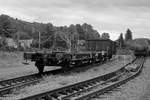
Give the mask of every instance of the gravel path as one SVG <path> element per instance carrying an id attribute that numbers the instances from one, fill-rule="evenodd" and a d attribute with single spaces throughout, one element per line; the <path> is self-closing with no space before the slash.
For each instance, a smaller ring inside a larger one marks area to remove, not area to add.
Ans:
<path id="1" fill-rule="evenodd" d="M 19 91 L 16 91 L 15 94 L 9 95 L 10 96 L 4 99 L 8 100 L 10 100 L 11 97 L 11 100 L 15 99 L 29 95 L 40 93 L 44 91 L 46 91 L 60 87 L 71 84 L 81 81 L 89 79 L 95 77 L 99 75 L 102 75 L 118 69 L 124 65 L 129 62 L 133 59 L 131 56 L 117 56 L 119 57 L 115 57 L 111 62 L 98 66 L 95 67 L 82 72 L 83 71 L 79 72 L 76 72 L 70 73 L 66 75 L 67 74 L 57 75 L 53 75 L 45 77 L 44 76 L 44 81 L 42 81 L 38 84 L 37 85 L 29 86 L 24 88 Z M 3 98 L 1 98 L 3 99 L 5 98 Z"/>

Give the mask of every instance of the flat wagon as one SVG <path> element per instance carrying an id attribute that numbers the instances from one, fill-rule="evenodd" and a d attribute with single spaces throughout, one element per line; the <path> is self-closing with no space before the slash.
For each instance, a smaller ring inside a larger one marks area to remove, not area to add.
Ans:
<path id="1" fill-rule="evenodd" d="M 25 52 L 24 55 L 24 59 L 26 60 L 30 60 L 35 62 L 35 65 L 38 69 L 40 74 L 41 73 L 42 73 L 44 69 L 44 66 L 61 66 L 62 69 L 66 69 L 77 66 L 84 65 L 88 65 L 94 63 L 98 63 L 106 61 L 108 59 L 110 59 L 115 52 L 116 50 L 115 42 L 109 39 L 89 39 L 91 40 L 86 40 L 86 51 L 78 51 L 74 50 L 77 52 L 60 51 L 45 51 L 29 52 Z"/>

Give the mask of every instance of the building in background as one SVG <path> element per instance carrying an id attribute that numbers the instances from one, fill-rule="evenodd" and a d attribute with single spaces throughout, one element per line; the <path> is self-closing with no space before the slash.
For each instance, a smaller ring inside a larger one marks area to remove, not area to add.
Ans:
<path id="1" fill-rule="evenodd" d="M 25 39 L 17 41 L 20 43 L 18 43 L 20 47 L 24 49 L 24 50 L 29 49 L 30 49 L 33 42 L 33 39 Z"/>

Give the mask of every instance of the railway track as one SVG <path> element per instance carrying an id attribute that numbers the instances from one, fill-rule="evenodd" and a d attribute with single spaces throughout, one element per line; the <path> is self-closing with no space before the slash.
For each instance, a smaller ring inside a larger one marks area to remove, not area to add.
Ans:
<path id="1" fill-rule="evenodd" d="M 55 69 L 57 70 L 53 70 L 42 73 L 42 75 L 38 74 L 34 74 L 23 76 L 10 79 L 0 81 L 0 94 L 1 98 L 3 96 L 5 96 L 5 94 L 9 94 L 13 93 L 13 91 L 14 89 L 23 87 L 33 84 L 37 83 L 43 79 L 42 77 L 45 76 L 53 74 L 58 74 L 63 73 L 65 72 L 61 69 Z"/>
<path id="2" fill-rule="evenodd" d="M 127 72 L 129 71 L 122 73 L 123 74 L 115 77 L 117 78 L 112 79 L 111 78 L 109 82 L 105 82 L 107 83 L 102 85 L 104 86 L 101 86 L 101 83 L 99 87 L 93 87 L 92 90 L 87 92 L 83 94 L 78 95 L 80 96 L 76 96 L 73 98 L 69 99 L 67 98 L 62 100 L 86 100 L 97 96 L 98 95 L 104 94 L 106 92 L 114 89 L 114 88 L 126 83 L 127 82 L 137 76 L 140 72 L 142 68 L 144 63 L 144 59 L 141 60 L 143 61 L 139 61 L 142 63 L 138 63 L 139 65 L 139 66 L 136 72 Z"/>
<path id="3" fill-rule="evenodd" d="M 39 74 L 34 74 L 23 76 L 10 79 L 0 81 L 0 95 L 3 96 L 6 94 L 8 94 L 14 91 L 12 90 L 15 88 L 17 88 L 22 87 L 28 85 L 39 82 L 41 79 L 42 81 L 42 77 L 47 75 L 54 74 L 55 74 L 61 71 L 61 69 L 55 69 L 57 70 L 53 70 L 45 72 L 41 75 Z"/>
<path id="4" fill-rule="evenodd" d="M 101 76 L 88 80 L 74 84 L 60 88 L 53 90 L 42 93 L 35 95 L 30 96 L 19 99 L 22 100 L 86 100 L 98 95 L 102 94 L 107 91 L 112 89 L 123 84 L 133 78 L 139 74 L 141 70 L 144 63 L 144 58 L 139 58 L 130 63 L 125 66 L 114 72 L 112 72 L 108 74 Z M 136 71 L 134 72 L 130 71 L 125 68 L 128 66 L 133 64 L 136 64 L 138 66 Z"/>

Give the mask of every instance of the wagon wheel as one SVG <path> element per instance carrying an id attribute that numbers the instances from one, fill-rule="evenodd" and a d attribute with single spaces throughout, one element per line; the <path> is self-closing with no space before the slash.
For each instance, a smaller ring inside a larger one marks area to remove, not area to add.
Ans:
<path id="1" fill-rule="evenodd" d="M 37 66 L 37 68 L 39 72 L 39 74 L 43 73 L 44 69 L 44 66 Z"/>
<path id="2" fill-rule="evenodd" d="M 38 60 L 40 61 L 36 61 L 35 65 L 37 68 L 39 72 L 39 74 L 43 73 L 44 69 L 44 66 L 42 60 Z"/>
<path id="3" fill-rule="evenodd" d="M 57 53 L 56 56 L 57 59 L 59 60 L 63 58 L 63 54 L 61 53 Z"/>
<path id="4" fill-rule="evenodd" d="M 70 61 L 67 59 L 66 58 L 63 62 L 62 67 L 63 71 L 65 72 L 69 70 L 70 66 Z"/>

